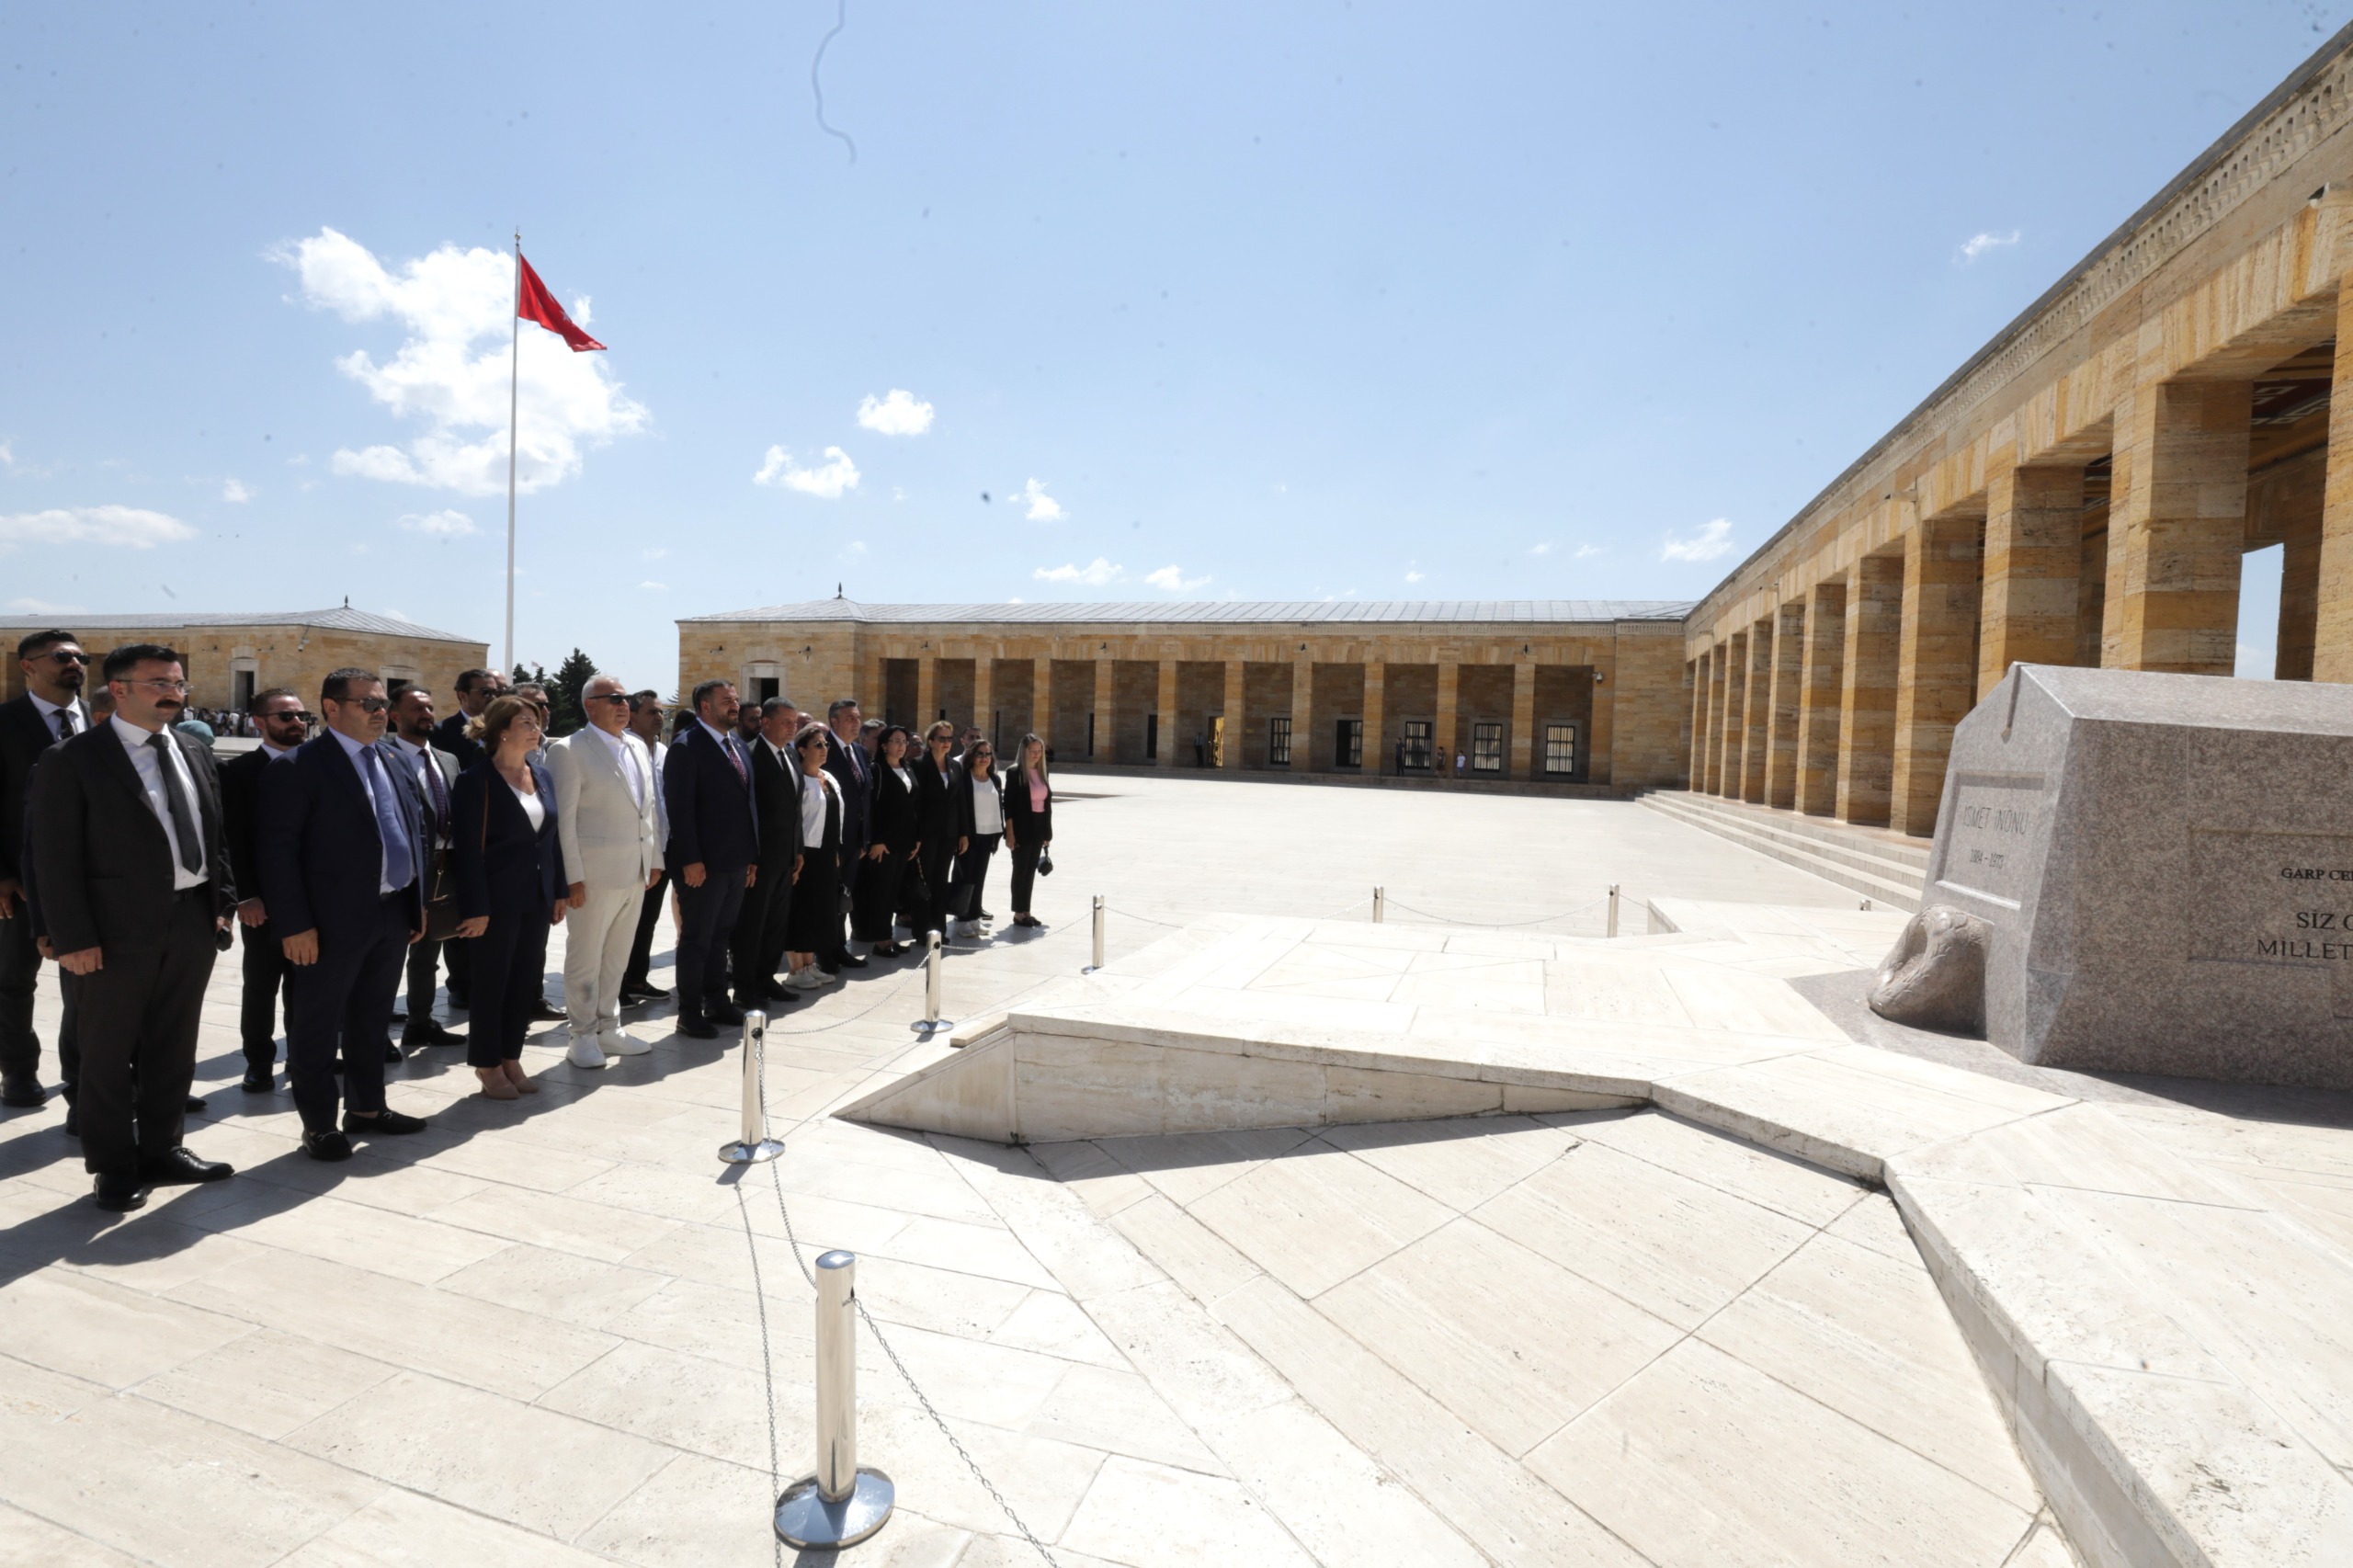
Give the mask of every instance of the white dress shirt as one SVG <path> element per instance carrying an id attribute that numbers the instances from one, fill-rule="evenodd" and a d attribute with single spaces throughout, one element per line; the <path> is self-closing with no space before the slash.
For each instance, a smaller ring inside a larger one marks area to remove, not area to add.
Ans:
<path id="1" fill-rule="evenodd" d="M 617 736 L 593 725 L 588 728 L 614 756 L 631 793 L 633 801 L 642 811 L 644 804 L 648 785 L 646 766 L 640 754 L 643 744 L 626 731 Z"/>
<path id="2" fill-rule="evenodd" d="M 337 730 L 329 728 L 327 733 L 333 735 L 345 751 L 351 763 L 369 803 L 369 819 L 372 827 L 380 823 L 369 768 L 365 764 L 360 754 L 369 748 Z M 380 895 L 388 896 L 397 890 L 390 877 L 389 846 L 383 844 L 381 828 L 378 827 L 380 841 Z M 402 886 L 407 885 L 404 877 Z"/>
<path id="3" fill-rule="evenodd" d="M 974 835 L 979 835 L 1001 834 L 1003 830 L 1002 804 L 998 790 L 999 780 L 992 774 L 989 778 L 973 778 L 970 782 L 973 794 Z"/>
<path id="4" fill-rule="evenodd" d="M 90 718 L 78 699 L 67 705 L 52 704 L 35 693 L 27 691 L 30 700 L 52 736 L 58 734 L 57 715 L 70 707 L 73 714 L 73 733 L 78 734 L 90 728 Z"/>
<path id="5" fill-rule="evenodd" d="M 175 892 L 203 886 L 208 877 L 203 844 L 194 846 L 198 869 L 191 870 L 182 863 L 181 849 L 166 794 L 163 767 L 168 765 L 192 818 L 200 824 L 201 804 L 183 756 L 168 730 L 161 733 L 167 737 L 162 751 L 167 763 L 159 758 L 152 742 L 155 735 L 115 715 L 108 722 L 127 751 L 152 808 L 156 814 L 171 850 Z"/>
<path id="6" fill-rule="evenodd" d="M 801 774 L 801 842 L 806 848 L 822 846 L 828 793 L 833 797 L 837 822 L 845 820 L 841 813 L 839 787 L 833 776 L 821 770 L 815 775 Z"/>
<path id="7" fill-rule="evenodd" d="M 526 792 L 502 776 L 502 779 L 514 794 L 524 812 L 535 835 L 541 830 L 546 819 L 546 806 L 538 791 Z"/>

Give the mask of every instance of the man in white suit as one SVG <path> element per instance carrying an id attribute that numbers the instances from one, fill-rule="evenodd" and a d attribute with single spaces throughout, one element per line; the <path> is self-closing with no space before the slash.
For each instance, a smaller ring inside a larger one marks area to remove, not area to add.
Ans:
<path id="1" fill-rule="evenodd" d="M 571 881 L 564 980 L 571 1044 L 566 1060 L 580 1067 L 603 1067 L 610 1056 L 643 1054 L 652 1048 L 629 1034 L 619 1020 L 621 989 L 643 892 L 662 878 L 664 862 L 658 826 L 658 789 L 652 756 L 628 727 L 630 703 L 622 682 L 600 674 L 585 684 L 582 700 L 588 726 L 550 745 L 546 763 L 554 782 L 561 848 Z"/>

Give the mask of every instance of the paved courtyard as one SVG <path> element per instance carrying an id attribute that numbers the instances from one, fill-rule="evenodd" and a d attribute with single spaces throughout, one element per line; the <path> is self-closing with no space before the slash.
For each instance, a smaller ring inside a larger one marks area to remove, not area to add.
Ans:
<path id="1" fill-rule="evenodd" d="M 736 1183 L 712 1155 L 736 1127 L 738 1056 L 645 1021 L 654 1054 L 581 1073 L 544 1043 L 526 1054 L 545 1092 L 515 1105 L 480 1101 L 456 1051 L 428 1051 L 401 1069 L 392 1102 L 435 1126 L 325 1167 L 300 1155 L 290 1103 L 236 1089 L 235 970 L 222 964 L 209 998 L 193 1147 L 240 1165 L 237 1179 L 101 1216 L 54 1107 L 0 1120 L 0 1562 L 83 1564 L 768 1562 L 772 1467 L 788 1482 L 811 1467 L 811 1301 L 784 1235 L 859 1253 L 859 1290 L 929 1402 L 1023 1522 L 1066 1564 L 1942 1562 L 2061 1568 L 2067 1551 L 1894 1206 L 1867 1183 L 1645 1108 L 1548 1110 L 1482 1120 L 1082 1140 L 1022 1148 L 824 1118 L 942 1054 L 920 1037 L 921 972 L 882 967 L 779 1017 L 767 1050 L 767 1100 L 789 1153 Z M 1802 905 L 1823 913 L 1763 959 L 1643 958 L 1629 949 L 1572 989 L 1564 1028 L 1648 1027 L 1660 1054 L 1717 1051 L 1739 1008 L 1769 1006 L 1808 1052 L 1844 1050 L 1781 983 L 1868 957 L 1850 893 L 1631 804 L 1074 776 L 1040 933 L 986 942 L 947 966 L 951 1016 L 1151 994 L 1215 960 L 1221 914 L 1364 920 L 1371 885 L 1389 888 L 1392 915 L 1516 923 L 1538 945 L 1599 934 L 1601 890 L 1622 882 L 1630 932 L 1648 899 Z M 861 1343 L 862 1458 L 898 1480 L 900 1514 L 846 1562 L 989 1565 L 1039 1561 L 868 1335 Z M 2333 1194 L 2352 1164 L 2340 1145 L 2181 1109 L 2177 1144 Z M 1297 959 L 1253 994 L 1392 1007 L 1400 978 L 1307 971 Z M 1108 974 L 1085 979 L 1092 893 L 1110 903 Z M 1509 963 L 1507 937 L 1428 933 Z"/>

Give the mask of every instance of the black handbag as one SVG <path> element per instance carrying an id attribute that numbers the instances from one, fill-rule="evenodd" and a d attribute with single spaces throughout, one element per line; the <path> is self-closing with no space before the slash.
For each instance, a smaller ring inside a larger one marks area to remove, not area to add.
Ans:
<path id="1" fill-rule="evenodd" d="M 1042 849 L 1036 867 L 1036 874 L 1040 877 L 1051 876 L 1053 870 L 1053 865 L 1050 846 Z"/>

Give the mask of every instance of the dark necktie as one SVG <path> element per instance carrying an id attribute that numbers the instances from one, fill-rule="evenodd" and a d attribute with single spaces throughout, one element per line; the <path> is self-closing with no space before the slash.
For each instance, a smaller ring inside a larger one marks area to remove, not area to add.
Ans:
<path id="1" fill-rule="evenodd" d="M 169 752 L 170 743 L 165 733 L 160 733 L 152 735 L 148 744 L 153 748 L 182 867 L 192 874 L 199 870 L 202 863 L 198 831 L 191 807 L 181 786 Z"/>
<path id="2" fill-rule="evenodd" d="M 70 706 L 59 709 L 56 717 L 59 742 L 70 739 L 76 733 L 75 722 L 75 710 Z"/>
<path id="3" fill-rule="evenodd" d="M 748 785 L 748 774 L 745 761 L 735 743 L 732 740 L 722 743 L 731 762 L 739 777 L 739 781 Z"/>
<path id="4" fill-rule="evenodd" d="M 428 751 L 420 754 L 419 761 L 432 794 L 435 824 L 438 831 L 446 830 L 449 819 L 448 801 L 445 782 L 436 761 Z"/>
<path id="5" fill-rule="evenodd" d="M 371 746 L 362 746 L 358 754 L 361 767 L 366 769 L 384 856 L 384 880 L 395 892 L 408 886 L 416 875 L 415 848 L 379 753 Z"/>

